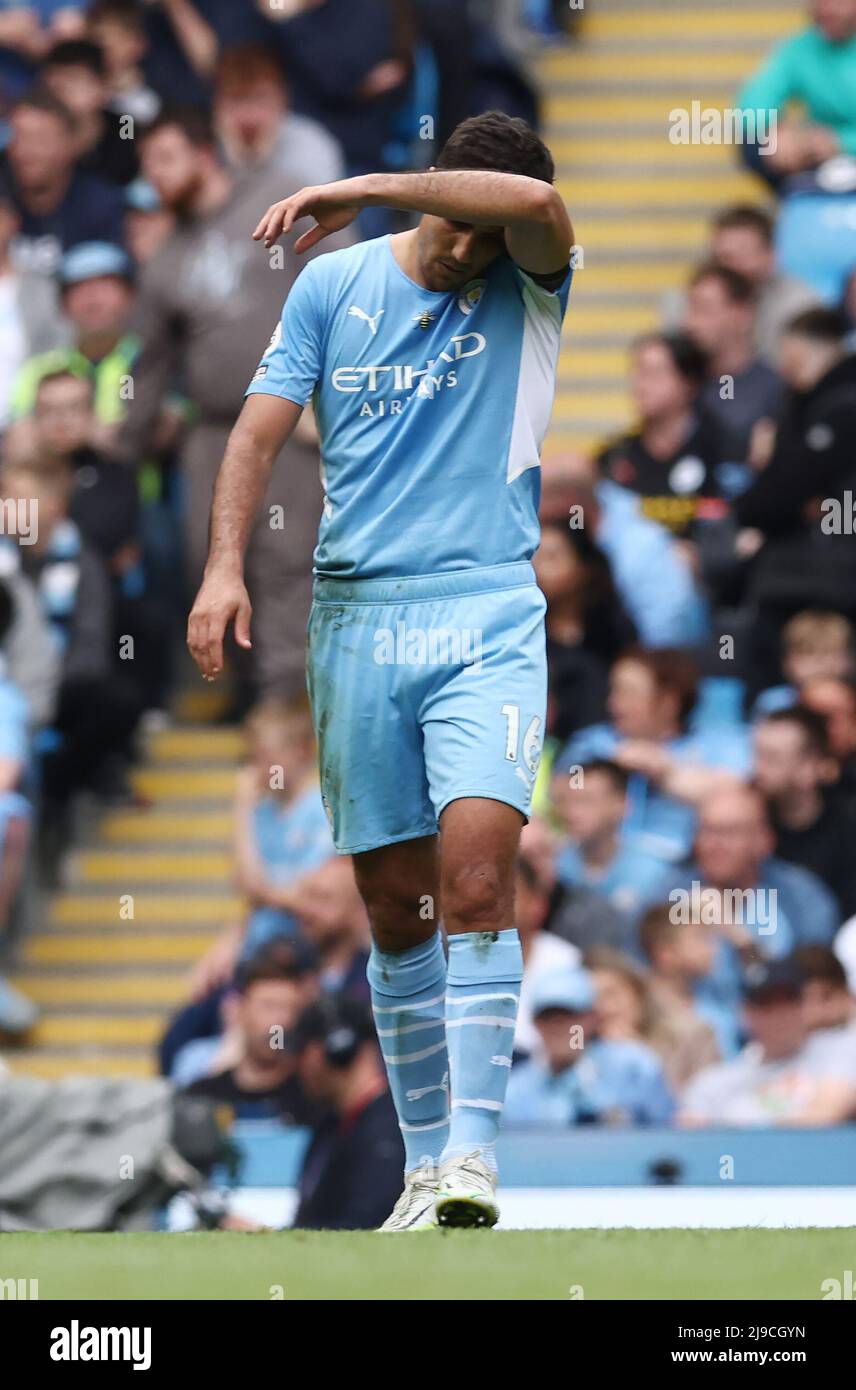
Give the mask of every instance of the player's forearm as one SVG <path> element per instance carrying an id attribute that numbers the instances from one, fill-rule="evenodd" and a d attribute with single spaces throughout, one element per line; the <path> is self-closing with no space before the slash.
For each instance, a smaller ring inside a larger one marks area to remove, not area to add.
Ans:
<path id="1" fill-rule="evenodd" d="M 252 526 L 267 488 L 276 451 L 269 441 L 261 440 L 253 430 L 239 419 L 231 434 L 215 485 L 210 524 L 209 553 L 206 570 L 242 572 L 244 555 Z"/>
<path id="2" fill-rule="evenodd" d="M 357 199 L 361 206 L 382 206 L 401 211 L 411 211 L 479 225 L 513 226 L 534 223 L 548 224 L 558 216 L 566 216 L 563 204 L 554 187 L 542 180 L 519 175 L 479 170 L 431 170 L 426 172 L 395 174 L 370 174 L 348 181 L 356 185 Z"/>

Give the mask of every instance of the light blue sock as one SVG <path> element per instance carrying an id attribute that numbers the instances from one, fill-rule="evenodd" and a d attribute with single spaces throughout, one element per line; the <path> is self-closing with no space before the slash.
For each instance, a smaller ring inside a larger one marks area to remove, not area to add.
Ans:
<path id="1" fill-rule="evenodd" d="M 400 953 L 382 952 L 375 946 L 372 950 L 367 971 L 376 1026 L 405 1147 L 405 1172 L 436 1167 L 449 1134 L 448 1087 L 448 1060 L 445 1031 L 446 962 L 439 930 L 428 942 Z"/>
<path id="2" fill-rule="evenodd" d="M 516 928 L 495 932 L 464 933 L 450 936 L 446 1000 L 446 1023 L 451 1089 L 451 1122 L 449 1140 L 442 1159 L 478 1150 L 490 1167 L 496 1168 L 494 1149 L 507 1087 L 523 969 L 521 945 Z"/>

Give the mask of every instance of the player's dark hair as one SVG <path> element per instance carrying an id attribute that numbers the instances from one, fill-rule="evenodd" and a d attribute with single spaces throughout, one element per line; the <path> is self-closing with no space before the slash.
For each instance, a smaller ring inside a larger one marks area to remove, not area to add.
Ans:
<path id="1" fill-rule="evenodd" d="M 753 230 L 768 245 L 772 245 L 774 233 L 774 221 L 770 214 L 762 207 L 750 204 L 736 204 L 723 210 L 714 217 L 712 224 L 714 231 L 735 230 Z"/>
<path id="2" fill-rule="evenodd" d="M 666 648 L 650 649 L 638 645 L 624 650 L 616 660 L 620 661 L 630 661 L 645 668 L 659 690 L 677 693 L 679 701 L 679 720 L 683 728 L 695 706 L 698 696 L 699 670 L 696 662 L 683 650 Z"/>
<path id="3" fill-rule="evenodd" d="M 76 133 L 78 126 L 77 119 L 65 104 L 45 88 L 37 86 L 24 93 L 15 104 L 13 112 L 24 109 L 36 110 L 54 117 L 61 122 L 67 131 L 72 134 Z"/>
<path id="4" fill-rule="evenodd" d="M 555 177 L 555 165 L 550 151 L 534 130 L 521 117 L 511 117 L 502 112 L 493 110 L 461 122 L 451 134 L 436 160 L 436 167 L 443 170 L 484 170 L 528 176 L 553 184 Z"/>
<path id="5" fill-rule="evenodd" d="M 629 779 L 629 773 L 617 764 L 607 759 L 595 758 L 581 764 L 583 782 L 588 774 L 599 774 L 607 778 L 615 792 L 621 795 L 626 795 Z"/>
<path id="6" fill-rule="evenodd" d="M 144 140 L 165 129 L 178 129 L 192 145 L 198 148 L 212 147 L 216 146 L 216 137 L 211 116 L 206 110 L 179 104 L 166 104 L 151 123 L 147 124 L 140 138 Z"/>
<path id="7" fill-rule="evenodd" d="M 767 726 L 793 725 L 800 730 L 808 750 L 820 757 L 829 757 L 829 746 L 827 720 L 815 710 L 799 705 L 788 708 L 773 711 L 762 718 L 761 723 Z"/>
<path id="8" fill-rule="evenodd" d="M 107 70 L 103 52 L 98 43 L 85 39 L 59 41 L 49 50 L 43 61 L 42 70 L 56 68 L 83 67 L 100 79 L 105 79 Z"/>
<path id="9" fill-rule="evenodd" d="M 755 288 L 750 280 L 733 269 L 709 262 L 697 268 L 690 280 L 690 287 L 693 288 L 706 280 L 716 280 L 732 303 L 744 305 L 754 303 L 756 299 Z"/>
<path id="10" fill-rule="evenodd" d="M 707 377 L 709 361 L 708 356 L 690 337 L 683 333 L 677 332 L 664 333 L 660 332 L 653 332 L 641 336 L 634 341 L 632 349 L 634 352 L 645 346 L 654 345 L 663 347 L 668 353 L 675 369 L 681 377 L 695 386 L 700 386 Z"/>
<path id="11" fill-rule="evenodd" d="M 838 344 L 846 337 L 850 330 L 850 324 L 846 315 L 839 309 L 819 306 L 801 312 L 789 320 L 784 331 L 789 335 L 799 336 L 813 341 L 834 345 Z"/>

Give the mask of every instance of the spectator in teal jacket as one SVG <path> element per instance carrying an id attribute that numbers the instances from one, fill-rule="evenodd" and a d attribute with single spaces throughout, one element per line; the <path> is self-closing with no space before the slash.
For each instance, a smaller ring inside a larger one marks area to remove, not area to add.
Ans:
<path id="1" fill-rule="evenodd" d="M 776 47 L 740 92 L 737 105 L 743 112 L 777 112 L 778 129 L 768 152 L 759 158 L 757 145 L 744 146 L 747 163 L 773 181 L 789 175 L 813 169 L 838 154 L 856 155 L 856 0 L 812 0 L 810 6 L 811 24 Z M 786 107 L 796 101 L 806 109 L 801 121 L 787 117 Z"/>

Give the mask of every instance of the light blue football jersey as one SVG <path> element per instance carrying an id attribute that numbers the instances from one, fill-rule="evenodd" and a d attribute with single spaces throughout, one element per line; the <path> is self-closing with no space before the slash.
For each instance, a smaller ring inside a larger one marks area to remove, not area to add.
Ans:
<path id="1" fill-rule="evenodd" d="M 388 236 L 319 257 L 307 265 L 294 286 L 248 392 L 278 395 L 302 405 L 313 399 L 320 433 L 325 501 L 314 565 L 318 575 L 345 578 L 411 577 L 529 560 L 537 546 L 541 448 L 551 415 L 562 326 L 573 272 L 554 293 L 543 289 L 503 254 L 462 290 L 436 293 L 419 287 L 398 265 Z"/>

